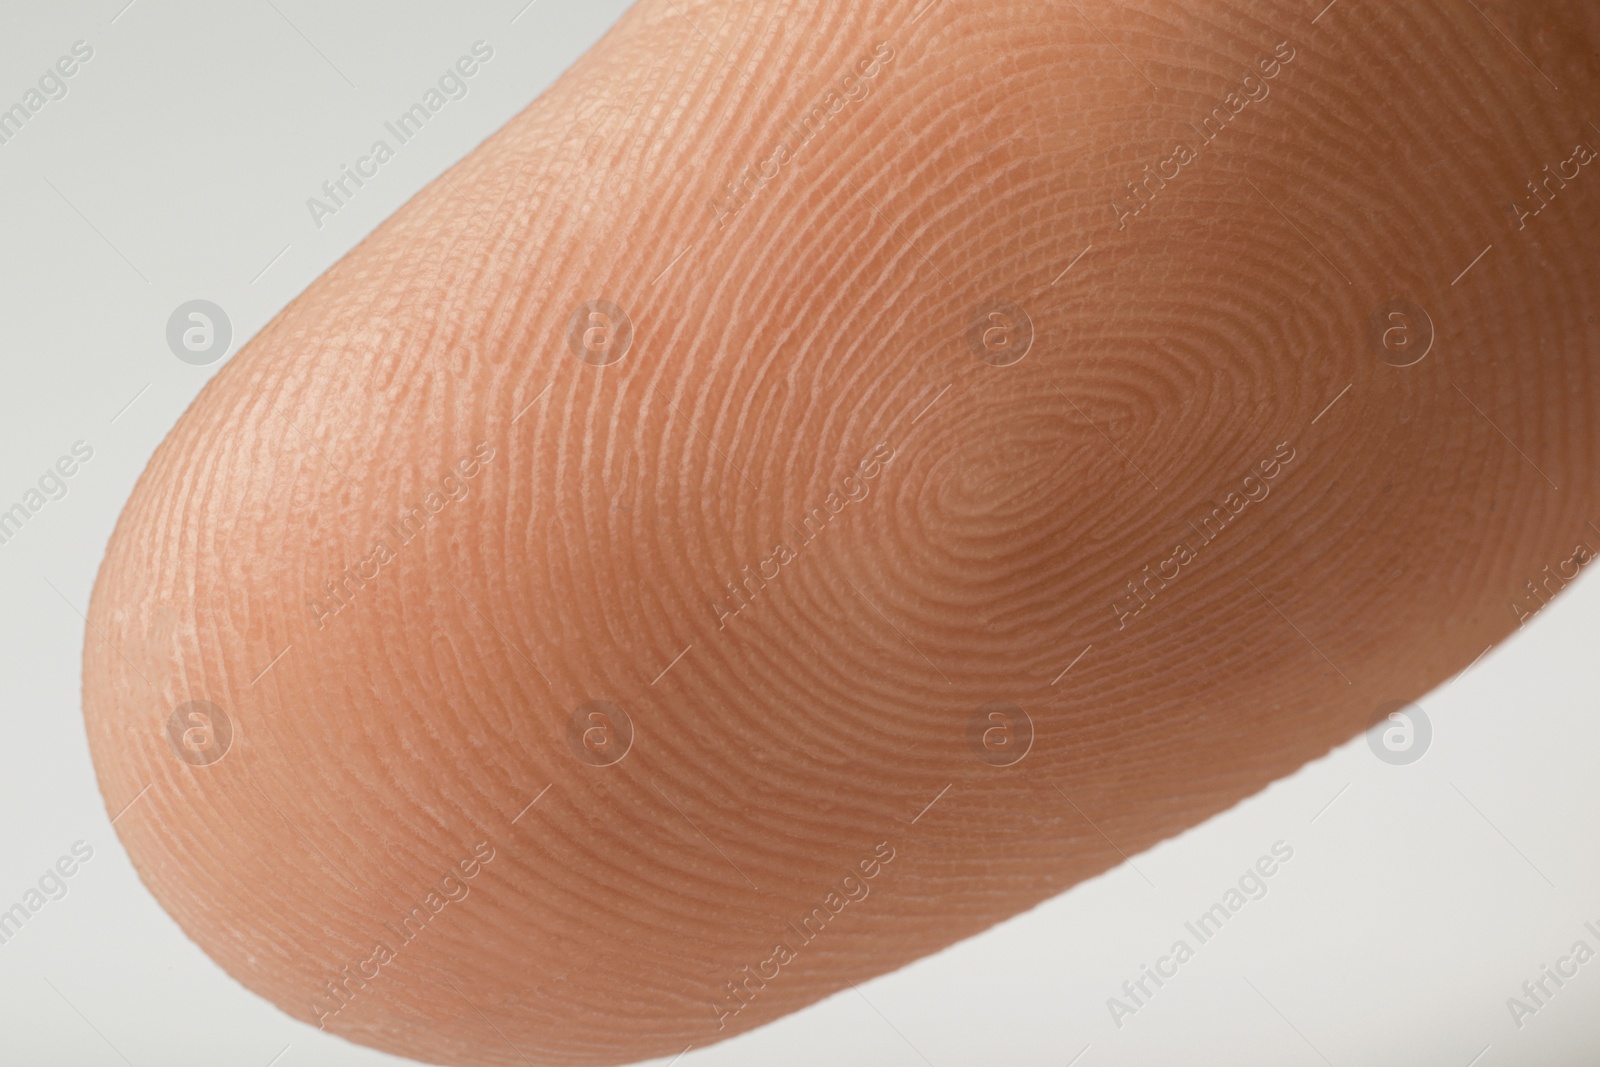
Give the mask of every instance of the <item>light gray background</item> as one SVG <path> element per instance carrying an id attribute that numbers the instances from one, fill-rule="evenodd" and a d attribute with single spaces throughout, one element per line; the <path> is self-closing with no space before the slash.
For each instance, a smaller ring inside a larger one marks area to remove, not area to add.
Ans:
<path id="1" fill-rule="evenodd" d="M 84 609 L 109 532 L 139 472 L 166 431 L 217 367 L 186 366 L 166 349 L 165 320 L 178 303 L 204 297 L 227 309 L 237 346 L 421 186 L 510 118 L 606 30 L 627 0 L 490 0 L 452 5 L 365 2 L 120 0 L 0 6 L 0 108 L 15 102 L 74 41 L 88 41 L 95 56 L 0 154 L 0 367 L 0 509 L 11 506 L 80 438 L 95 455 L 0 554 L 0 708 L 7 729 L 0 757 L 0 910 L 13 904 L 80 838 L 95 855 L 0 954 L 0 1056 L 7 1064 L 292 1067 L 400 1063 L 292 1021 L 218 970 L 161 911 L 136 878 L 103 809 L 87 753 L 78 695 Z M 683 1055 L 680 1067 L 738 1064 L 1016 1065 L 1214 1064 L 1579 1064 L 1600 1054 L 1600 959 L 1590 963 L 1519 1031 L 1504 1002 L 1539 971 L 1599 921 L 1600 722 L 1593 713 L 1600 670 L 1600 580 L 1589 575 L 1503 647 L 1422 702 L 1436 731 L 1431 751 L 1412 767 L 1386 766 L 1358 739 L 1234 810 L 991 932 L 732 1042 Z M 478 38 L 494 46 L 495 59 L 334 218 L 315 229 L 304 202 Z M 1159 955 L 1260 855 L 1281 838 L 1296 850 L 1263 899 L 1248 906 L 1134 1017 L 1114 1028 L 1105 999 Z"/>

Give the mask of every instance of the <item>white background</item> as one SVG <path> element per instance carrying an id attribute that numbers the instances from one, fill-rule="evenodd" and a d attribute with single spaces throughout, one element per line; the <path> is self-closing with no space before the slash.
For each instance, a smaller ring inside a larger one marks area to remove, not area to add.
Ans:
<path id="1" fill-rule="evenodd" d="M 237 346 L 416 190 L 510 118 L 607 29 L 627 0 L 509 0 L 451 5 L 364 2 L 119 0 L 25 5 L 11 0 L 0 19 L 0 107 L 10 106 L 78 39 L 95 55 L 0 154 L 0 510 L 14 503 L 80 439 L 95 455 L 0 553 L 0 909 L 11 906 L 79 839 L 95 855 L 0 953 L 0 1057 L 6 1064 L 293 1067 L 401 1063 L 294 1022 L 219 971 L 160 910 L 135 876 L 107 819 L 88 758 L 79 700 L 84 608 L 113 522 L 154 447 L 218 365 L 189 367 L 167 351 L 164 324 L 178 303 L 204 297 L 227 309 Z M 1469 672 L 1421 702 L 1435 727 L 1431 750 L 1411 767 L 1381 763 L 1360 738 L 1222 816 L 984 935 L 724 1045 L 688 1052 L 679 1067 L 733 1064 L 1015 1065 L 1214 1064 L 1593 1064 L 1600 1051 L 1600 960 L 1589 964 L 1518 1030 L 1505 1001 L 1581 936 L 1585 919 L 1600 927 L 1600 857 L 1596 853 L 1600 581 L 1590 576 Z M 479 38 L 494 46 L 495 58 L 345 209 L 316 229 L 304 202 Z M 1264 899 L 1250 904 L 1135 1016 L 1115 1028 L 1105 1000 L 1161 954 L 1252 863 L 1280 839 L 1295 848 Z"/>

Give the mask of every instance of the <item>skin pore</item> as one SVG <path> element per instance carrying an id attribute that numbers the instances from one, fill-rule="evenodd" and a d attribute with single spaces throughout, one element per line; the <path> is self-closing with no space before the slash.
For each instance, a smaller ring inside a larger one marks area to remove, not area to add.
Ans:
<path id="1" fill-rule="evenodd" d="M 1228 0 L 967 3 L 643 0 L 564 78 L 298 296 L 211 381 L 152 458 L 114 533 L 91 601 L 83 680 L 88 735 L 108 813 L 151 786 L 116 828 L 144 882 L 187 934 L 242 983 L 309 1024 L 425 1062 L 616 1064 L 714 1043 L 975 934 L 1226 808 L 1358 734 L 1378 707 L 1415 698 L 1470 663 L 1555 590 L 1542 571 L 1600 544 L 1596 492 L 1600 270 L 1600 130 L 1591 123 L 1600 17 L 1582 1 L 1450 7 Z"/>

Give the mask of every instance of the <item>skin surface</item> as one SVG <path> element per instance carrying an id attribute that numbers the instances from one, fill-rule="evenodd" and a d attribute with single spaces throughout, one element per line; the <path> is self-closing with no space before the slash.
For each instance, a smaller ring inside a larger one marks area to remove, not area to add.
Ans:
<path id="1" fill-rule="evenodd" d="M 411 202 L 292 303 L 211 382 L 157 452 L 116 528 L 94 593 L 85 650 L 85 718 L 108 813 L 151 788 L 116 826 L 144 882 L 185 931 L 232 975 L 291 1014 L 367 1045 L 445 1064 L 619 1063 L 716 1042 L 977 933 L 1242 800 L 1459 671 L 1540 604 L 1527 590 L 1596 545 L 1600 160 L 1592 161 L 1600 18 L 1589 3 L 1413 4 L 1135 0 L 921 4 L 644 0 L 554 88 Z M 622 358 L 618 320 L 573 315 L 594 299 L 625 310 L 632 337 Z"/>

